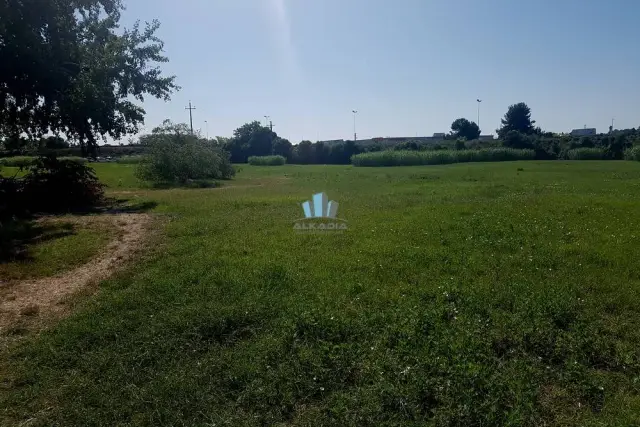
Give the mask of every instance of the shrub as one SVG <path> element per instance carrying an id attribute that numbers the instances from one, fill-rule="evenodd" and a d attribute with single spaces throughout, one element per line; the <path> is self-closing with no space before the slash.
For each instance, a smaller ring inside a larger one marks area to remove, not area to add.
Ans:
<path id="1" fill-rule="evenodd" d="M 502 141 L 504 146 L 506 147 L 518 149 L 526 149 L 533 148 L 533 140 L 534 138 L 529 135 L 524 134 L 513 130 L 507 132 Z"/>
<path id="2" fill-rule="evenodd" d="M 352 159 L 353 166 L 405 166 L 446 164 L 468 162 L 489 162 L 523 160 L 533 160 L 536 153 L 532 150 L 521 150 L 505 148 L 490 148 L 492 149 L 470 150 L 449 150 L 427 151 L 387 151 L 371 153 L 365 153 L 353 156 Z"/>
<path id="3" fill-rule="evenodd" d="M 570 150 L 568 150 L 566 156 L 568 160 L 602 160 L 606 158 L 606 154 L 604 149 L 583 147 Z"/>
<path id="4" fill-rule="evenodd" d="M 625 151 L 624 156 L 625 160 L 629 160 L 640 161 L 640 146 L 635 146 L 631 148 L 630 148 Z"/>
<path id="5" fill-rule="evenodd" d="M 78 210 L 84 210 L 97 206 L 102 202 L 104 197 L 103 186 L 96 177 L 94 170 L 83 163 L 67 159 L 60 159 L 51 156 L 34 159 L 30 165 L 26 167 L 28 173 L 22 178 L 0 178 L 0 220 L 32 213 L 57 213 Z"/>
<path id="6" fill-rule="evenodd" d="M 174 183 L 185 184 L 193 180 L 220 179 L 229 179 L 234 176 L 235 171 L 230 161 L 230 156 L 228 152 L 224 151 L 210 142 L 196 137 L 177 134 L 155 134 L 149 136 L 146 142 L 148 146 L 148 152 L 137 165 L 136 174 L 138 178 L 156 183 Z"/>
<path id="7" fill-rule="evenodd" d="M 261 166 L 280 166 L 286 164 L 286 158 L 280 155 L 273 155 L 269 156 L 251 156 L 248 158 L 248 162 L 250 165 Z"/>
<path id="8" fill-rule="evenodd" d="M 33 212 L 61 212 L 86 209 L 98 205 L 103 201 L 104 193 L 103 186 L 99 181 L 93 169 L 83 163 L 67 159 L 58 159 L 52 156 L 38 158 L 28 168 L 28 172 L 22 180 L 22 194 L 26 210 Z"/>
<path id="9" fill-rule="evenodd" d="M 2 226 L 2 221 L 11 217 L 21 215 L 24 213 L 24 208 L 21 201 L 22 191 L 22 181 L 14 178 L 4 178 L 0 175 L 0 229 Z"/>
<path id="10" fill-rule="evenodd" d="M 415 141 L 405 141 L 394 146 L 393 149 L 398 151 L 407 150 L 416 151 L 420 149 L 420 145 Z"/>
<path id="11" fill-rule="evenodd" d="M 594 144 L 593 139 L 587 136 L 584 136 L 580 138 L 579 142 L 579 146 L 581 147 L 590 148 L 594 147 Z"/>
<path id="12" fill-rule="evenodd" d="M 11 167 L 27 167 L 33 164 L 38 158 L 34 156 L 14 156 L 0 159 L 0 164 Z M 85 163 L 88 161 L 84 158 L 80 157 L 72 157 L 60 157 L 59 160 L 65 160 L 74 161 L 80 163 Z"/>
<path id="13" fill-rule="evenodd" d="M 607 159 L 617 159 L 615 160 L 623 159 L 624 153 L 627 149 L 631 147 L 631 143 L 627 139 L 625 135 L 621 134 L 609 139 L 609 144 L 606 148 L 605 154 Z"/>

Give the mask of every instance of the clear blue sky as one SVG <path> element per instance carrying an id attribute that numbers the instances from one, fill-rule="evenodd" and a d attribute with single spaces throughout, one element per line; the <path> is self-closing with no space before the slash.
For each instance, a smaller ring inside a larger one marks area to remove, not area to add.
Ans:
<path id="1" fill-rule="evenodd" d="M 637 45 L 640 40 L 640 2 L 632 0 L 438 0 L 125 0 L 124 25 L 156 18 L 163 24 L 158 33 L 171 63 L 163 65 L 167 74 L 175 74 L 181 89 L 169 103 L 148 99 L 144 105 L 147 111 L 146 129 L 151 129 L 167 117 L 176 122 L 188 122 L 188 112 L 183 109 L 191 98 L 195 106 L 194 127 L 204 130 L 207 119 L 210 135 L 228 136 L 243 123 L 271 115 L 276 133 L 292 141 L 353 138 L 353 109 L 358 110 L 357 123 L 358 137 L 430 135 L 435 132 L 449 132 L 451 122 L 460 116 L 477 121 L 477 98 L 482 99 L 480 122 L 483 134 L 494 133 L 509 104 L 524 101 L 532 108 L 532 116 L 545 131 L 566 132 L 586 125 L 604 133 L 614 117 L 616 128 L 640 127 L 640 58 Z"/>

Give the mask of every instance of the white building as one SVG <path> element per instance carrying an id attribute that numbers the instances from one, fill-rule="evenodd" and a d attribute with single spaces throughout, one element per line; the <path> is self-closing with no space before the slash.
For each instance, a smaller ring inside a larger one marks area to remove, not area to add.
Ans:
<path id="1" fill-rule="evenodd" d="M 571 131 L 570 135 L 573 136 L 593 136 L 597 134 L 596 129 L 597 128 L 585 128 L 583 129 L 575 129 Z"/>

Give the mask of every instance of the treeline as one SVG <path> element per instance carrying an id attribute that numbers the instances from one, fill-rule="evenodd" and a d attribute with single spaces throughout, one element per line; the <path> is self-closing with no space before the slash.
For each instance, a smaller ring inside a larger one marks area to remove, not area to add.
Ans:
<path id="1" fill-rule="evenodd" d="M 232 138 L 217 138 L 217 142 L 230 154 L 232 163 L 247 163 L 250 157 L 271 156 L 283 156 L 288 163 L 303 164 L 349 164 L 352 156 L 364 150 L 352 141 L 328 145 L 320 142 L 303 141 L 294 146 L 289 140 L 280 137 L 270 129 L 261 125 L 257 120 L 246 124 L 235 130 Z"/>
<path id="2" fill-rule="evenodd" d="M 501 127 L 497 129 L 498 139 L 490 140 L 479 140 L 480 130 L 475 123 L 461 117 L 453 121 L 450 132 L 440 141 L 407 140 L 394 144 L 384 140 L 365 143 L 349 140 L 329 143 L 304 141 L 294 145 L 257 121 L 250 122 L 235 130 L 232 137 L 217 137 L 206 140 L 198 131 L 194 136 L 229 153 L 232 163 L 247 163 L 250 157 L 281 156 L 290 164 L 350 164 L 352 156 L 364 153 L 389 150 L 416 151 L 463 150 L 477 150 L 489 148 L 509 148 L 534 151 L 537 160 L 570 159 L 623 159 L 626 151 L 635 145 L 640 145 L 640 127 L 636 129 L 616 130 L 610 129 L 609 133 L 582 137 L 543 131 L 531 117 L 531 109 L 522 102 L 510 106 L 501 122 Z M 31 143 L 24 139 L 2 141 L 6 150 L 19 150 L 0 152 L 0 157 L 21 154 L 46 154 L 54 152 L 59 156 L 80 156 L 80 147 L 69 146 L 66 140 L 56 137 L 47 137 Z M 98 155 L 115 157 L 147 153 L 149 138 L 155 138 L 160 134 L 172 133 L 184 134 L 191 133 L 186 124 L 174 124 L 167 120 L 148 135 L 141 136 L 138 144 L 98 147 Z"/>
<path id="3" fill-rule="evenodd" d="M 30 152 L 34 152 L 42 150 L 49 150 L 69 148 L 70 146 L 69 142 L 60 136 L 48 136 L 34 139 L 23 136 L 10 136 L 0 139 L 0 147 L 3 151 L 21 153 Z"/>
<path id="4" fill-rule="evenodd" d="M 295 146 L 288 141 L 281 139 L 272 131 L 272 146 L 265 140 L 260 150 L 255 150 L 255 140 L 249 139 L 253 143 L 243 144 L 234 138 L 225 141 L 224 148 L 231 153 L 232 163 L 246 163 L 249 157 L 277 155 L 284 157 L 289 164 L 350 164 L 352 156 L 363 153 L 386 151 L 428 151 L 475 150 L 500 147 L 534 151 L 534 159 L 541 160 L 595 158 L 616 160 L 624 158 L 624 152 L 635 145 L 640 145 L 640 128 L 615 131 L 608 135 L 601 135 L 577 137 L 540 132 L 536 132 L 528 134 L 514 130 L 508 131 L 502 139 L 488 140 L 467 140 L 463 138 L 451 139 L 435 142 L 426 142 L 418 140 L 410 140 L 399 143 L 391 147 L 378 143 L 362 145 L 358 142 L 348 141 L 327 144 L 320 142 L 303 141 Z"/>
<path id="5" fill-rule="evenodd" d="M 249 157 L 275 155 L 284 157 L 290 164 L 350 164 L 352 156 L 362 153 L 390 150 L 411 151 L 464 150 L 478 150 L 488 148 L 509 148 L 521 150 L 532 150 L 536 159 L 541 160 L 591 158 L 614 159 L 623 159 L 626 151 L 635 145 L 640 145 L 640 129 L 610 130 L 609 134 L 577 137 L 567 134 L 557 134 L 543 131 L 531 117 L 531 110 L 524 101 L 510 106 L 501 121 L 501 126 L 497 131 L 499 138 L 495 140 L 479 140 L 480 130 L 475 123 L 463 118 L 456 119 L 451 126 L 451 132 L 441 141 L 408 140 L 392 146 L 384 145 L 380 142 L 364 145 L 355 141 L 346 141 L 327 144 L 320 142 L 302 141 L 296 146 L 256 121 L 246 124 L 235 131 L 232 138 L 218 138 L 220 146 L 231 153 L 231 160 L 235 163 L 246 163 Z"/>
<path id="6" fill-rule="evenodd" d="M 38 156 L 55 155 L 61 157 L 82 157 L 82 148 L 78 145 L 71 145 L 67 148 L 61 148 L 41 147 L 16 150 L 0 150 L 0 158 L 20 156 Z M 130 145 L 104 145 L 96 147 L 95 152 L 96 156 L 109 157 L 119 157 L 143 154 L 147 148 L 137 144 Z"/>
<path id="7" fill-rule="evenodd" d="M 536 159 L 543 160 L 566 159 L 576 159 L 575 153 L 591 154 L 592 159 L 598 152 L 600 158 L 604 160 L 619 160 L 624 158 L 625 151 L 636 145 L 640 145 L 640 128 L 614 131 L 610 134 L 589 136 L 575 137 L 568 135 L 556 135 L 548 133 L 538 134 L 525 134 L 514 131 L 509 131 L 499 143 L 505 147 L 534 150 L 536 154 Z"/>

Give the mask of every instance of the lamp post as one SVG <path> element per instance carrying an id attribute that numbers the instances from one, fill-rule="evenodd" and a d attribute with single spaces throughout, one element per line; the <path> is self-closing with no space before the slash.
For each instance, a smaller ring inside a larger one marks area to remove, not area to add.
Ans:
<path id="1" fill-rule="evenodd" d="M 270 116 L 266 115 L 264 116 L 265 120 L 265 128 L 268 125 Z"/>
<path id="2" fill-rule="evenodd" d="M 354 142 L 357 141 L 356 124 L 356 114 L 359 112 L 356 110 L 352 110 L 353 115 L 353 119 L 354 137 Z"/>
<path id="3" fill-rule="evenodd" d="M 207 140 L 209 140 L 208 126 L 208 122 L 209 121 L 205 120 L 206 136 Z"/>
<path id="4" fill-rule="evenodd" d="M 477 122 L 479 129 L 480 127 L 480 105 L 482 101 L 483 100 L 477 99 L 478 107 Z"/>

